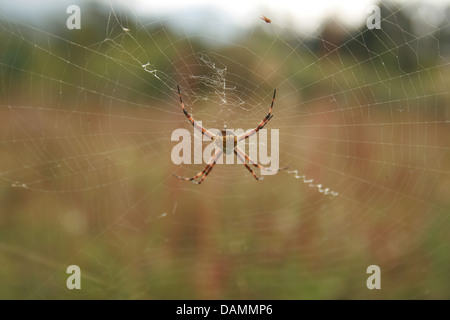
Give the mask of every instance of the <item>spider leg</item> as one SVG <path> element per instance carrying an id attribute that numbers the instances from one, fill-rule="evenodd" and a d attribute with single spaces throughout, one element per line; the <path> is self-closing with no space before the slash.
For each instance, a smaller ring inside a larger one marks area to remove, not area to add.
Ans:
<path id="1" fill-rule="evenodd" d="M 202 178 L 203 179 L 199 179 L 201 180 L 197 182 L 195 181 L 192 182 L 196 184 L 201 184 L 203 181 L 208 175 L 212 170 L 214 166 L 217 162 L 217 158 L 210 166 L 206 172 L 204 174 Z"/>
<path id="2" fill-rule="evenodd" d="M 217 150 L 215 154 L 211 158 L 203 170 L 195 175 L 195 176 L 189 178 L 183 177 L 173 174 L 173 176 L 179 179 L 187 181 L 191 181 L 196 184 L 200 184 L 206 177 L 212 169 L 216 163 L 218 158 L 219 158 L 223 151 L 221 150 Z M 192 180 L 194 180 L 198 178 L 203 175 L 202 179 L 198 182 Z"/>
<path id="3" fill-rule="evenodd" d="M 243 156 L 249 163 L 258 168 L 262 170 L 264 170 L 272 172 L 277 172 L 279 171 L 288 169 L 290 167 L 285 167 L 277 169 L 273 169 L 262 166 L 258 164 L 253 160 L 243 151 L 238 147 L 236 147 L 235 150 L 236 151 L 241 155 L 241 160 Z"/>
<path id="4" fill-rule="evenodd" d="M 248 165 L 239 153 L 235 150 L 234 151 L 234 152 L 242 161 L 244 165 L 247 169 L 253 176 L 255 179 L 259 181 L 264 179 L 264 177 L 258 177 Z"/>
<path id="5" fill-rule="evenodd" d="M 274 89 L 274 92 L 272 102 L 270 107 L 269 112 L 266 116 L 255 129 L 252 129 L 245 133 L 241 135 L 236 139 L 239 141 L 240 141 L 249 137 L 253 135 L 263 128 L 272 118 L 274 116 L 271 114 L 275 98 L 276 94 L 276 89 Z"/>
<path id="6" fill-rule="evenodd" d="M 194 127 L 195 128 L 202 132 L 202 135 L 206 135 L 208 137 L 212 140 L 214 139 L 214 135 L 209 131 L 205 129 L 196 122 L 192 117 L 186 110 L 182 99 L 180 90 L 179 85 L 177 85 L 178 93 L 180 101 L 180 102 L 183 112 L 189 121 Z"/>

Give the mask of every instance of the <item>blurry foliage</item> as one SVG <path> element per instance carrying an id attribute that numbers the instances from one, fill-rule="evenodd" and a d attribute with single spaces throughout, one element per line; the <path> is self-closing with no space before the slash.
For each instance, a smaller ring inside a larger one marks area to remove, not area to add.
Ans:
<path id="1" fill-rule="evenodd" d="M 146 61 L 146 54 L 151 52 L 151 66 L 171 76 L 184 66 L 176 63 L 183 51 L 196 52 L 205 50 L 205 43 L 195 38 L 180 40 L 170 29 L 160 23 L 152 24 L 151 18 L 140 21 L 145 27 L 130 19 L 126 12 L 114 12 L 123 15 L 119 20 L 126 22 L 126 27 L 133 31 L 134 39 L 123 36 L 124 31 L 112 22 L 117 17 L 111 17 L 109 11 L 94 2 L 88 2 L 89 9 L 83 9 L 83 30 L 69 30 L 63 27 L 51 32 L 55 35 L 35 34 L 33 29 L 22 28 L 19 33 L 18 26 L 0 20 L 0 50 L 2 95 L 16 94 L 4 88 L 19 85 L 30 84 L 30 77 L 43 77 L 72 84 L 78 83 L 94 91 L 113 90 L 98 80 L 99 76 L 114 80 L 120 76 L 120 82 L 139 91 L 151 91 L 154 97 L 160 96 L 164 90 L 162 82 L 144 71 L 128 53 L 132 51 L 136 58 Z M 450 54 L 450 34 L 448 25 L 450 10 L 445 11 L 447 17 L 428 34 L 417 35 L 414 26 L 425 22 L 417 20 L 417 14 L 404 10 L 389 2 L 381 4 L 382 30 L 368 30 L 364 24 L 354 31 L 343 30 L 336 21 L 326 21 L 317 36 L 306 38 L 296 37 L 297 40 L 288 40 L 300 59 L 291 60 L 284 66 L 287 77 L 293 75 L 292 81 L 304 89 L 303 96 L 310 99 L 315 93 L 308 84 L 322 82 L 325 87 L 329 86 L 323 75 L 335 73 L 335 69 L 327 69 L 327 65 L 315 63 L 324 57 L 331 64 L 353 73 L 349 76 L 342 75 L 347 79 L 355 78 L 358 88 L 376 81 L 394 79 L 398 75 L 409 74 L 439 65 L 441 57 Z M 273 43 L 272 58 L 283 57 L 283 38 L 274 39 L 260 29 L 256 29 L 254 50 L 260 46 L 262 52 L 268 43 Z M 213 48 L 216 54 L 228 57 L 239 57 L 241 65 L 252 65 L 253 54 L 235 45 L 231 47 Z M 251 76 L 245 68 L 233 70 L 236 77 L 248 80 Z M 67 89 L 64 96 L 69 101 L 76 99 L 80 92 L 74 85 L 71 94 Z M 375 100 L 382 101 L 386 92 L 375 90 Z M 39 88 L 29 94 L 35 98 L 43 91 Z M 41 50 L 34 49 L 34 44 L 49 44 Z M 21 33 L 29 33 L 21 37 L 14 36 Z M 175 63 L 167 65 L 167 58 Z M 116 40 L 114 44 L 104 39 Z M 425 10 L 417 6 L 416 11 Z M 356 79 L 355 72 L 361 72 Z M 49 103 L 47 95 L 44 100 Z"/>

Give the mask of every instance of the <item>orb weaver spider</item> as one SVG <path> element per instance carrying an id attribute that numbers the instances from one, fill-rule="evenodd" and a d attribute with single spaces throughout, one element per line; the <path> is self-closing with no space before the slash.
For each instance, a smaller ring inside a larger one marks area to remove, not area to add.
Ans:
<path id="1" fill-rule="evenodd" d="M 274 90 L 273 97 L 269 112 L 256 128 L 250 130 L 238 136 L 231 131 L 225 128 L 215 135 L 198 124 L 186 110 L 182 98 L 179 86 L 177 84 L 178 93 L 182 110 L 186 117 L 192 125 L 195 128 L 201 132 L 205 136 L 215 143 L 217 150 L 208 162 L 205 168 L 194 176 L 189 178 L 181 177 L 177 175 L 173 174 L 176 178 L 187 181 L 191 181 L 196 184 L 201 184 L 211 171 L 219 158 L 223 153 L 228 154 L 234 153 L 242 162 L 246 168 L 253 176 L 258 181 L 263 179 L 263 177 L 258 177 L 247 163 L 246 160 L 250 164 L 262 170 L 268 170 L 266 171 L 276 172 L 287 169 L 289 167 L 285 167 L 280 169 L 273 169 L 264 167 L 258 164 L 254 161 L 243 151 L 237 146 L 239 141 L 246 139 L 255 134 L 260 130 L 272 119 L 273 115 L 271 114 L 276 94 L 276 89 Z M 196 179 L 201 177 L 200 181 L 193 181 Z"/>

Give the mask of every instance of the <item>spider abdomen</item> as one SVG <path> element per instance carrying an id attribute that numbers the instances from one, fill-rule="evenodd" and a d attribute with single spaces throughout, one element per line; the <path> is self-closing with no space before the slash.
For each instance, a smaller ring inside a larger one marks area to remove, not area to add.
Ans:
<path id="1" fill-rule="evenodd" d="M 215 137 L 215 143 L 217 147 L 222 149 L 226 154 L 230 154 L 233 153 L 237 145 L 237 136 L 231 131 L 225 129 L 218 133 Z"/>

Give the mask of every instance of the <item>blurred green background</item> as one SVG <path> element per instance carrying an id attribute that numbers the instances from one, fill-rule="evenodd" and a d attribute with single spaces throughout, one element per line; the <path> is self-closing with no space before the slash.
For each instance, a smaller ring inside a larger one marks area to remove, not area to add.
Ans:
<path id="1" fill-rule="evenodd" d="M 381 2 L 382 29 L 368 30 L 364 24 L 350 27 L 331 16 L 315 31 L 305 35 L 284 21 L 263 22 L 255 11 L 254 23 L 229 37 L 214 37 L 208 32 L 223 29 L 225 20 L 201 12 L 193 17 L 196 8 L 170 16 L 139 15 L 115 3 L 78 2 L 82 10 L 82 30 L 65 29 L 66 2 L 51 7 L 61 15 L 46 13 L 34 19 L 0 14 L 0 298 L 75 299 L 442 299 L 450 299 L 450 220 L 450 114 L 449 103 L 450 11 L 419 1 L 402 5 L 396 2 Z M 280 165 L 314 180 L 312 188 L 295 177 L 295 172 L 282 172 L 257 183 L 242 165 L 217 165 L 201 186 L 174 179 L 171 174 L 194 176 L 204 165 L 174 165 L 170 160 L 172 131 L 178 128 L 191 129 L 177 102 L 176 85 L 180 85 L 188 110 L 207 127 L 252 128 L 266 115 L 274 88 L 278 89 L 273 119 L 266 127 L 280 129 Z M 66 289 L 66 267 L 75 264 L 82 268 L 82 290 Z M 366 289 L 366 268 L 373 263 L 381 268 L 381 290 Z M 317 184 L 340 193 L 336 198 L 318 192 Z M 188 29 L 192 21 L 205 28 L 201 31 Z"/>

